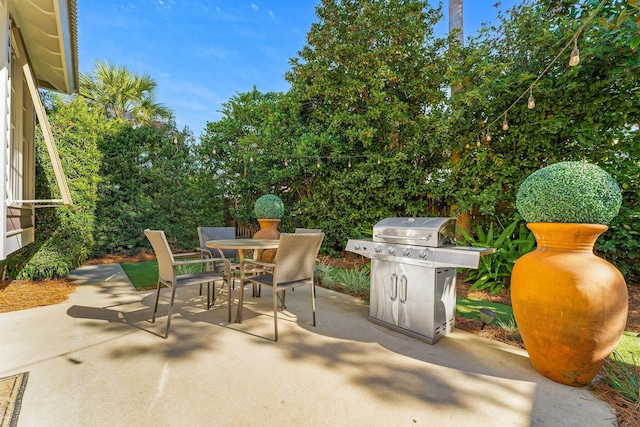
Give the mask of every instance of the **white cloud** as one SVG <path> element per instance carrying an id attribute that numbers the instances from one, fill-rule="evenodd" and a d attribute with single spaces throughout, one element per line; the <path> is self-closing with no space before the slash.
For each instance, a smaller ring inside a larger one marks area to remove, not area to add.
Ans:
<path id="1" fill-rule="evenodd" d="M 121 3 L 120 8 L 128 12 L 139 12 L 139 9 L 137 8 L 135 4 L 130 3 L 128 4 L 122 4 Z"/>
<path id="2" fill-rule="evenodd" d="M 251 3 L 251 7 L 254 11 L 258 11 L 259 8 L 258 7 L 255 3 Z"/>

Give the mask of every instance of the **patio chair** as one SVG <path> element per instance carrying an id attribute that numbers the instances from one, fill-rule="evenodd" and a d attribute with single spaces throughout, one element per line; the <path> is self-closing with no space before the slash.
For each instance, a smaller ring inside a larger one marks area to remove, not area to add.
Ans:
<path id="1" fill-rule="evenodd" d="M 181 258 L 199 256 L 199 252 L 180 254 L 173 254 L 171 251 L 163 230 L 151 230 L 147 229 L 143 232 L 150 242 L 156 255 L 158 266 L 158 281 L 152 321 L 154 324 L 157 311 L 161 286 L 164 285 L 171 288 L 171 294 L 166 331 L 164 338 L 168 338 L 173 306 L 176 290 L 179 287 L 207 284 L 207 309 L 209 309 L 211 304 L 210 290 L 211 290 L 210 284 L 213 284 L 213 303 L 217 296 L 215 290 L 215 281 L 221 281 L 228 282 L 228 273 L 209 270 L 192 273 L 180 274 L 177 270 L 180 266 L 206 263 L 223 262 L 226 266 L 228 272 L 230 269 L 229 260 L 217 258 L 195 259 L 191 259 L 183 261 L 176 261 L 176 258 Z M 221 287 L 220 292 L 224 289 Z"/>
<path id="2" fill-rule="evenodd" d="M 318 253 L 325 233 L 309 233 L 303 234 L 281 233 L 278 248 L 274 261 L 271 265 L 273 269 L 271 274 L 261 275 L 247 278 L 246 280 L 260 286 L 267 286 L 272 288 L 273 300 L 275 341 L 278 342 L 277 315 L 279 298 L 282 303 L 282 309 L 287 308 L 284 304 L 286 290 L 302 286 L 309 285 L 311 290 L 311 299 L 313 326 L 316 326 L 315 304 L 314 269 Z M 282 292 L 282 298 L 279 297 L 278 292 Z"/>
<path id="3" fill-rule="evenodd" d="M 200 247 L 196 250 L 202 252 L 203 257 L 227 259 L 231 264 L 232 269 L 238 269 L 238 263 L 235 263 L 236 251 L 232 249 L 214 249 L 206 247 L 206 242 L 210 240 L 227 240 L 236 239 L 236 234 L 235 227 L 197 227 Z M 215 272 L 220 270 L 218 268 L 224 268 L 225 266 L 223 261 L 213 262 Z"/>
<path id="4" fill-rule="evenodd" d="M 296 228 L 295 231 L 296 234 L 300 234 L 300 233 L 304 234 L 313 233 L 322 233 L 322 230 L 320 229 L 316 229 L 300 228 Z"/>
<path id="5" fill-rule="evenodd" d="M 299 228 L 296 228 L 295 231 L 296 234 L 315 233 L 322 233 L 322 230 L 320 229 Z M 318 278 L 314 278 L 314 287 L 315 287 L 319 279 Z M 315 274 L 319 274 L 322 273 L 322 270 L 315 270 Z M 314 294 L 315 296 L 315 291 Z"/>

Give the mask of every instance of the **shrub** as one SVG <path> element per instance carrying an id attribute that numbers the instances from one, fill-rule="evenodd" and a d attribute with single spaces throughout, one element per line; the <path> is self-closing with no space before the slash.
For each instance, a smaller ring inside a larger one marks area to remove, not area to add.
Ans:
<path id="1" fill-rule="evenodd" d="M 53 111 L 49 111 L 50 126 L 55 137 L 63 169 L 68 179 L 69 188 L 74 205 L 51 208 L 36 208 L 36 220 L 35 241 L 12 254 L 0 264 L 0 268 L 5 269 L 8 277 L 19 279 L 39 279 L 65 276 L 80 265 L 88 256 L 94 243 L 93 236 L 99 163 L 101 156 L 97 148 L 97 141 L 103 133 L 104 123 L 97 113 L 88 109 L 86 103 L 78 98 L 72 98 L 66 103 L 56 96 L 52 100 Z M 41 133 L 37 130 L 36 147 L 36 161 L 35 194 L 37 199 L 60 198 L 58 192 L 53 170 Z"/>
<path id="2" fill-rule="evenodd" d="M 535 248 L 535 240 L 534 236 L 520 219 L 516 219 L 499 233 L 494 233 L 494 223 L 489 224 L 489 229 L 485 232 L 479 224 L 476 229 L 476 237 L 470 235 L 462 229 L 458 230 L 465 239 L 460 244 L 478 247 L 489 247 L 497 249 L 495 253 L 486 255 L 481 258 L 477 269 L 463 269 L 466 273 L 465 282 L 474 282 L 468 290 L 483 290 L 487 289 L 493 294 L 499 293 L 504 288 L 509 286 L 512 271 L 516 261 L 522 256 Z"/>
<path id="3" fill-rule="evenodd" d="M 592 223 L 597 224 L 608 224 L 618 214 L 622 200 L 621 190 L 616 182 L 606 171 L 595 165 L 585 162 L 560 162 L 538 170 L 527 177 L 518 190 L 516 198 L 516 206 L 523 218 L 528 222 Z"/>
<path id="4" fill-rule="evenodd" d="M 97 142 L 102 154 L 96 211 L 95 242 L 93 256 L 98 257 L 108 254 L 135 254 L 144 248 L 150 249 L 149 243 L 143 233 L 144 228 L 164 230 L 172 250 L 190 250 L 198 245 L 197 226 L 223 226 L 223 204 L 220 187 L 209 172 L 203 170 L 193 138 L 189 132 L 178 132 L 173 125 L 153 125 L 132 127 L 127 121 L 110 121 L 110 130 Z"/>
<path id="5" fill-rule="evenodd" d="M 270 194 L 266 194 L 257 199 L 254 206 L 254 213 L 258 219 L 281 219 L 284 213 L 284 205 L 282 201 L 278 196 Z"/>
<path id="6" fill-rule="evenodd" d="M 608 385 L 614 389 L 627 401 L 633 405 L 640 403 L 640 367 L 633 363 L 626 363 L 622 357 L 615 350 L 609 359 L 605 359 L 604 370 L 604 378 Z M 633 362 L 636 360 L 632 355 Z"/>
<path id="7" fill-rule="evenodd" d="M 342 284 L 348 294 L 363 298 L 367 303 L 369 302 L 370 282 L 370 276 L 369 267 L 366 265 L 359 269 L 357 268 L 350 269 L 336 268 L 329 271 L 328 274 L 333 282 Z"/>

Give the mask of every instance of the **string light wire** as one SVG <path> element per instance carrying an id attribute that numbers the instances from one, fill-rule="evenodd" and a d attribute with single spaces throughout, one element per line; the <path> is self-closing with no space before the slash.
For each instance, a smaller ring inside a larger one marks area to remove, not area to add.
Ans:
<path id="1" fill-rule="evenodd" d="M 525 97 L 528 91 L 533 98 L 532 92 L 533 88 L 538 82 L 550 69 L 553 65 L 560 57 L 573 43 L 577 43 L 577 39 L 582 32 L 593 19 L 607 1 L 608 0 L 602 0 L 582 25 L 560 51 L 546 67 L 537 77 L 521 94 L 503 113 L 491 122 L 490 122 L 488 126 L 495 124 L 499 121 L 502 116 L 507 114 L 516 104 Z"/>

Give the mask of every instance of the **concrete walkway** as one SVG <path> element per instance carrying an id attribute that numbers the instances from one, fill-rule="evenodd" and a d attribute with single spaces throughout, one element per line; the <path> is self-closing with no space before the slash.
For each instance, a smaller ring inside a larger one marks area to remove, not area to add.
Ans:
<path id="1" fill-rule="evenodd" d="M 373 426 L 615 426 L 612 410 L 583 388 L 573 388 L 549 381 L 532 370 L 526 352 L 458 329 L 433 346 L 367 322 L 368 308 L 348 296 L 318 287 L 318 327 L 311 326 L 308 290 L 301 288 L 287 296 L 288 309 L 279 320 L 280 342 L 272 342 L 271 291 L 264 288 L 262 298 L 253 299 L 247 287 L 243 324 L 226 323 L 226 295 L 208 312 L 196 287 L 179 290 L 168 341 L 161 338 L 166 324 L 167 290 L 161 296 L 160 316 L 154 324 L 150 323 L 154 292 L 136 292 L 118 264 L 82 267 L 71 274 L 79 286 L 65 304 L 0 314 L 0 377 L 30 371 L 17 426 Z"/>

